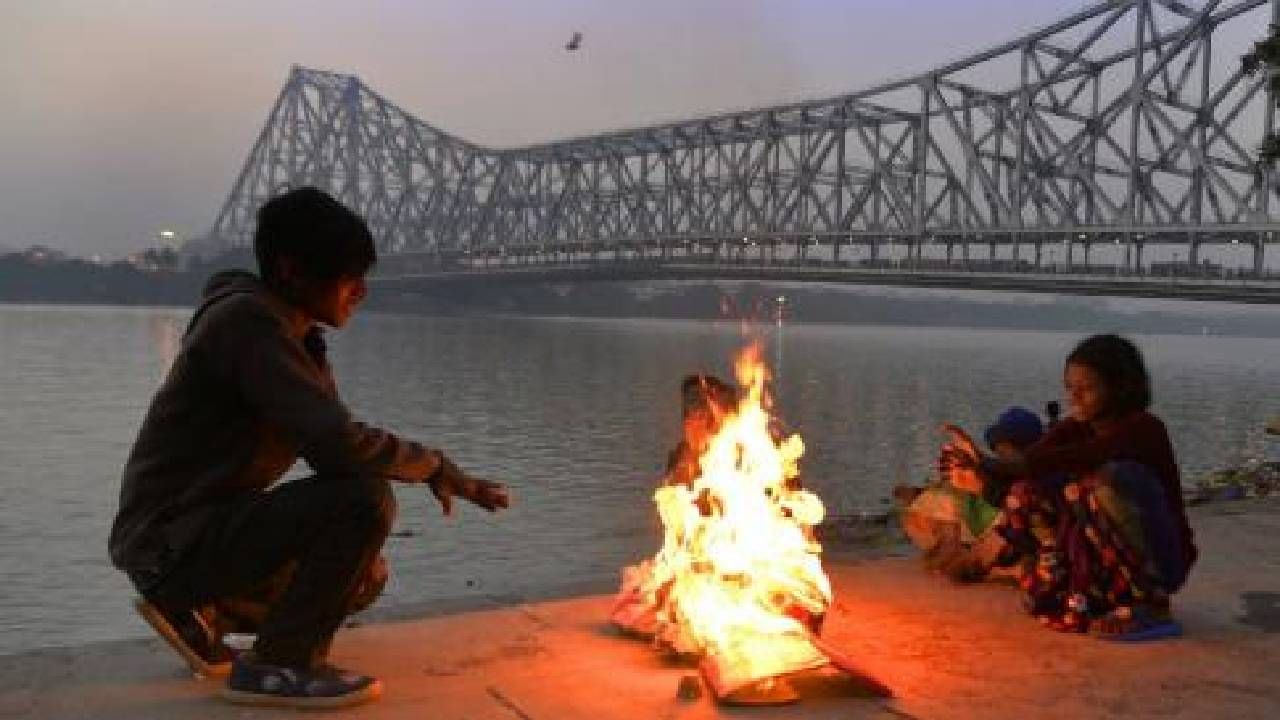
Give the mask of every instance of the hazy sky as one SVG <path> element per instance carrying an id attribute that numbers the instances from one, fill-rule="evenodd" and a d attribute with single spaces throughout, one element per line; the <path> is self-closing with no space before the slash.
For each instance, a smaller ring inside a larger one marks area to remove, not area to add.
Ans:
<path id="1" fill-rule="evenodd" d="M 153 243 L 160 228 L 171 227 L 187 237 L 207 231 L 292 64 L 350 72 L 425 121 L 484 145 L 507 146 L 732 109 L 845 92 L 884 78 L 910 73 L 1017 35 L 1084 5 L 1083 0 L 315 0 L 209 0 L 0 0 L 0 248 L 42 243 L 83 255 L 117 256 Z M 586 35 L 581 51 L 567 54 L 562 47 L 575 28 Z"/>

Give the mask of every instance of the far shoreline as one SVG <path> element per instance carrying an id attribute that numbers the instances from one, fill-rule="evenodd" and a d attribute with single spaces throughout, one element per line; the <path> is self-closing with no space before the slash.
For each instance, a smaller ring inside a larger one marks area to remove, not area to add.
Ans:
<path id="1" fill-rule="evenodd" d="M 1016 301 L 949 302 L 939 299 L 895 298 L 896 288 L 886 296 L 872 295 L 865 299 L 877 308 L 898 303 L 906 316 L 896 317 L 868 311 L 846 317 L 812 316 L 801 309 L 786 318 L 784 327 L 839 328 L 896 328 L 1060 334 L 1069 335 L 1096 332 L 1100 328 L 1137 336 L 1213 337 L 1267 340 L 1280 339 L 1280 309 L 1223 303 L 1212 309 L 1191 301 L 1180 301 L 1182 312 L 1125 312 L 1081 304 L 1079 309 L 1084 316 L 1071 323 L 1060 316 L 1039 326 L 1022 318 L 1031 311 Z M 671 297 L 658 308 L 642 301 L 633 301 L 626 307 L 602 307 L 594 302 L 556 303 L 556 307 L 538 307 L 536 303 L 523 305 L 527 310 L 492 305 L 442 304 L 427 302 L 416 308 L 403 301 L 375 298 L 361 312 L 382 317 L 416 317 L 450 319 L 517 319 L 577 322 L 622 320 L 631 321 L 715 323 L 740 322 L 744 319 L 690 311 L 696 307 L 715 310 L 705 296 L 704 287 L 696 287 L 698 298 L 689 298 L 688 307 L 679 307 L 681 297 Z M 196 303 L 170 299 L 131 298 L 122 300 L 95 298 L 0 298 L 0 311 L 153 311 L 192 312 Z M 1020 321 L 1004 322 L 989 317 L 995 309 L 1017 316 Z M 745 292 L 770 297 L 777 293 L 775 287 L 752 287 Z M 943 313 L 950 305 L 948 315 L 937 321 L 928 321 L 931 307 Z M 775 320 L 767 318 L 752 321 L 760 327 L 773 327 Z M 818 292 L 806 295 L 809 304 L 818 301 Z"/>

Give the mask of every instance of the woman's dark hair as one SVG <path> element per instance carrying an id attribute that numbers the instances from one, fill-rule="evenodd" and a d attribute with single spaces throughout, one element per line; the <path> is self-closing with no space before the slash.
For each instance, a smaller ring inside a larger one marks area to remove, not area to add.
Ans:
<path id="1" fill-rule="evenodd" d="M 1124 413 L 1145 410 L 1150 406 L 1152 400 L 1149 374 L 1139 349 L 1128 339 L 1112 334 L 1103 334 L 1089 337 L 1079 343 L 1067 357 L 1066 363 L 1080 365 L 1089 368 L 1099 375 L 1107 387 L 1109 396 L 1109 411 L 1113 413 Z"/>
<path id="2" fill-rule="evenodd" d="M 291 190 L 268 201 L 258 211 L 253 245 L 260 273 L 267 285 L 276 285 L 280 279 L 276 275 L 281 257 L 290 259 L 300 273 L 313 281 L 330 282 L 345 276 L 363 275 L 376 262 L 376 253 L 370 229 L 361 217 L 328 194 L 314 187 L 305 186 Z"/>

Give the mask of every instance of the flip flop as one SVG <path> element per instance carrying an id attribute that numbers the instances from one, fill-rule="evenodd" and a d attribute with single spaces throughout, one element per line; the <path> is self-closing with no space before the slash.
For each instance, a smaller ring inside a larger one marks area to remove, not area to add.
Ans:
<path id="1" fill-rule="evenodd" d="M 1153 616 L 1145 609 L 1133 609 L 1131 617 L 1122 620 L 1113 616 L 1102 619 L 1096 623 L 1098 638 L 1115 642 L 1142 642 L 1181 637 L 1183 633 L 1182 624 L 1170 617 L 1161 617 Z M 1112 622 L 1123 622 L 1128 629 L 1118 632 L 1109 632 L 1104 629 Z"/>
<path id="2" fill-rule="evenodd" d="M 183 638 L 181 634 L 172 624 L 160 608 L 143 598 L 138 598 L 134 600 L 134 608 L 144 620 L 187 664 L 193 675 L 202 679 L 222 678 L 230 674 L 232 663 L 228 660 L 214 660 L 204 657 Z M 208 628 L 203 626 L 203 622 L 197 616 L 196 621 L 201 623 L 201 629 L 208 634 Z"/>
<path id="3" fill-rule="evenodd" d="M 1115 642 L 1141 642 L 1181 637 L 1184 633 L 1182 625 L 1174 619 L 1159 621 L 1137 621 L 1135 629 L 1119 633 L 1101 633 L 1100 638 Z"/>

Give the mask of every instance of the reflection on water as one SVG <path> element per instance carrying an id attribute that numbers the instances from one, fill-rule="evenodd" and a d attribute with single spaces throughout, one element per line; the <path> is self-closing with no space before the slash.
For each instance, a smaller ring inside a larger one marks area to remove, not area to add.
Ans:
<path id="1" fill-rule="evenodd" d="M 737 324 L 601 320 L 461 319 L 367 316 L 331 338 L 332 355 L 343 393 L 360 415 L 447 450 L 464 466 L 512 485 L 516 508 L 498 518 L 465 509 L 452 521 L 441 518 L 428 492 L 400 487 L 400 519 L 387 549 L 394 571 L 390 603 L 535 592 L 613 577 L 620 565 L 652 552 L 658 541 L 650 494 L 678 428 L 678 383 L 685 373 L 702 370 L 730 376 L 729 360 L 741 341 Z M 129 587 L 107 562 L 104 543 L 118 493 L 118 474 L 151 393 L 171 362 L 188 314 L 179 310 L 0 307 L 0 481 L 5 492 L 0 497 L 0 651 L 144 633 L 128 609 Z M 805 477 L 834 511 L 878 505 L 895 482 L 920 480 L 930 472 L 943 420 L 954 420 L 977 430 L 1010 402 L 1035 406 L 1059 396 L 1060 362 L 1077 337 L 986 330 L 770 326 L 765 331 L 778 372 L 780 411 L 806 442 Z M 1190 337 L 1140 338 L 1156 377 L 1157 411 L 1167 419 L 1187 475 L 1256 451 L 1280 375 L 1280 341 Z"/>
<path id="2" fill-rule="evenodd" d="M 149 329 L 155 352 L 154 356 L 163 372 L 167 372 L 174 360 L 180 347 L 181 338 L 185 327 L 185 318 L 171 315 L 157 314 L 149 317 Z"/>

